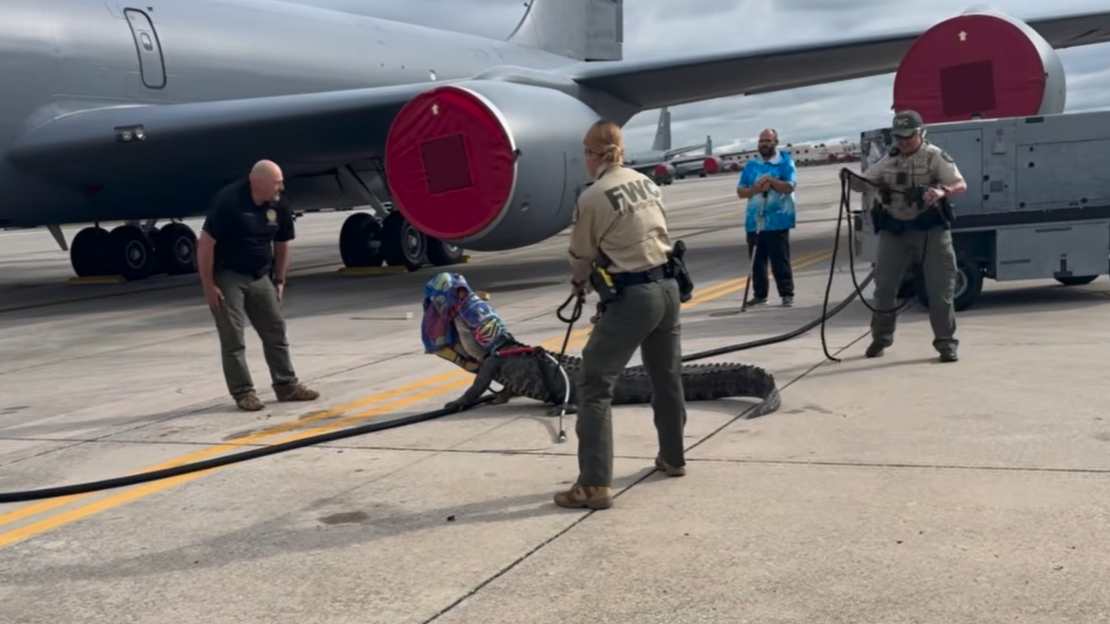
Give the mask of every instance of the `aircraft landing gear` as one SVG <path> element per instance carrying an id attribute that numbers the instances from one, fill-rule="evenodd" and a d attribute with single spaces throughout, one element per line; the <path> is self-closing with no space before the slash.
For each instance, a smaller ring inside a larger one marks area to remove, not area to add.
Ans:
<path id="1" fill-rule="evenodd" d="M 345 220 L 340 233 L 340 252 L 344 265 L 348 267 L 376 267 L 382 264 L 381 244 L 381 225 L 370 213 L 360 212 L 352 214 Z"/>
<path id="2" fill-rule="evenodd" d="M 98 226 L 85 228 L 79 232 L 72 242 L 70 251 L 71 263 L 76 274 L 80 277 L 105 276 L 119 275 L 129 281 L 144 279 L 162 271 L 173 276 L 196 272 L 195 255 L 196 234 L 187 226 L 180 223 L 170 223 L 160 229 L 151 227 L 146 230 L 134 224 L 121 225 L 109 231 Z"/>
<path id="3" fill-rule="evenodd" d="M 411 272 L 419 269 L 427 260 L 428 241 L 426 236 L 406 220 L 401 213 L 395 211 L 388 215 L 382 223 L 383 255 L 386 263 L 392 266 L 406 266 Z"/>
<path id="4" fill-rule="evenodd" d="M 181 223 L 169 223 L 160 229 L 154 237 L 154 248 L 156 259 L 162 270 L 171 275 L 181 275 L 196 272 L 196 235 L 191 228 Z"/>
<path id="5" fill-rule="evenodd" d="M 348 267 L 377 267 L 382 265 L 406 267 L 408 271 L 415 271 L 429 263 L 435 266 L 446 266 L 463 262 L 465 255 L 461 248 L 426 235 L 410 224 L 400 212 L 392 211 L 383 221 L 378 221 L 373 215 L 363 212 L 351 214 L 345 221 L 340 233 L 340 252 L 344 265 Z"/>

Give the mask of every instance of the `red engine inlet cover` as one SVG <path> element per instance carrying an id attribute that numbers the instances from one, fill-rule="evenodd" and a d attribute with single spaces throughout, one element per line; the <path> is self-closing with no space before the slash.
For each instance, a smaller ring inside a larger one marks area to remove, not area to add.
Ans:
<path id="1" fill-rule="evenodd" d="M 988 118 L 1036 115 L 1054 111 L 1041 111 L 1047 89 L 1054 88 L 1052 81 L 1064 80 L 1063 71 L 1057 71 L 1032 37 L 1040 37 L 1034 32 L 1028 33 L 1006 19 L 988 15 L 962 15 L 943 21 L 924 32 L 908 50 L 901 62 L 894 81 L 894 113 L 909 109 L 917 111 L 926 123 L 968 120 L 977 112 Z M 1056 54 L 1048 45 L 1047 54 Z"/>
<path id="2" fill-rule="evenodd" d="M 670 170 L 669 166 L 665 164 L 658 164 L 654 169 L 654 173 L 657 175 L 666 175 Z"/>
<path id="3" fill-rule="evenodd" d="M 713 174 L 718 172 L 720 168 L 720 160 L 715 157 L 711 156 L 704 159 L 703 164 L 704 169 L 707 174 Z"/>
<path id="4" fill-rule="evenodd" d="M 411 224 L 426 234 L 444 240 L 460 239 L 481 232 L 502 213 L 511 197 L 515 178 L 514 150 L 500 120 L 482 99 L 463 89 L 447 86 L 429 91 L 414 98 L 399 111 L 390 128 L 385 149 L 385 167 L 393 202 Z"/>

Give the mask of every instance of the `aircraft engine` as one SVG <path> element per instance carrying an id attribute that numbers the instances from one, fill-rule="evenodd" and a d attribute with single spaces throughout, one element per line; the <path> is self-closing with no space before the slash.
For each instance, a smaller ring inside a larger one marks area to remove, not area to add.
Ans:
<path id="1" fill-rule="evenodd" d="M 903 56 L 894 81 L 894 112 L 910 109 L 918 111 L 926 123 L 969 120 L 977 112 L 985 118 L 1015 117 L 1057 114 L 1064 111 L 1066 88 L 1064 68 L 1056 51 L 1040 34 L 1019 19 L 986 13 L 967 13 L 943 21 L 926 30 Z"/>
<path id="2" fill-rule="evenodd" d="M 570 225 L 578 193 L 590 181 L 585 167 L 582 140 L 590 125 L 600 118 L 595 111 L 577 99 L 558 90 L 510 82 L 474 80 L 435 88 L 412 99 L 399 111 L 389 131 L 385 151 L 386 176 L 394 204 L 414 227 L 430 236 L 474 251 L 499 251 L 526 246 L 547 239 Z"/>
<path id="3" fill-rule="evenodd" d="M 714 155 L 710 155 L 704 159 L 703 164 L 704 169 L 707 174 L 715 174 L 721 171 L 722 162 L 720 158 Z"/>

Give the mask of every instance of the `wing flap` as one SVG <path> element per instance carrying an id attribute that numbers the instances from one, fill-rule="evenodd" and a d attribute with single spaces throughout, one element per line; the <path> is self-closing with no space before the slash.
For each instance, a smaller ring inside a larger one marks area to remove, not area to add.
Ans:
<path id="1" fill-rule="evenodd" d="M 156 175 L 162 178 L 238 178 L 257 160 L 267 158 L 277 161 L 287 171 L 322 169 L 381 155 L 390 124 L 401 107 L 416 95 L 442 82 L 387 87 L 232 100 L 156 105 L 130 105 L 93 108 L 60 115 L 25 131 L 12 147 L 9 157 L 15 165 L 68 186 L 96 184 Z M 130 132 L 131 140 L 122 140 L 125 132 Z"/>
<path id="2" fill-rule="evenodd" d="M 918 29 L 893 34 L 814 44 L 795 45 L 750 51 L 692 55 L 682 57 L 611 63 L 578 63 L 566 69 L 568 75 L 581 85 L 601 91 L 645 109 L 652 109 L 738 95 L 752 95 L 885 74 L 896 71 L 900 60 L 925 29 Z M 1110 11 L 1024 21 L 1057 49 L 1110 42 Z"/>

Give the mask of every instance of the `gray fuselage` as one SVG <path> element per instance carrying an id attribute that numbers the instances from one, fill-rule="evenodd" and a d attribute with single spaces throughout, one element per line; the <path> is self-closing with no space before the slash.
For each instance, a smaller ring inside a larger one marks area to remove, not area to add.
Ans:
<path id="1" fill-rule="evenodd" d="M 0 4 L 0 83 L 5 84 L 0 114 L 0 227 L 192 216 L 136 200 L 104 205 L 85 201 L 81 189 L 60 188 L 13 166 L 6 156 L 12 143 L 27 129 L 74 110 L 106 106 L 179 103 L 294 94 L 467 78 L 493 66 L 511 66 L 546 69 L 573 63 L 572 59 L 502 41 L 283 2 L 267 0 L 150 0 L 134 4 L 100 0 L 3 0 Z M 198 204 L 192 214 L 202 213 L 208 206 Z"/>

